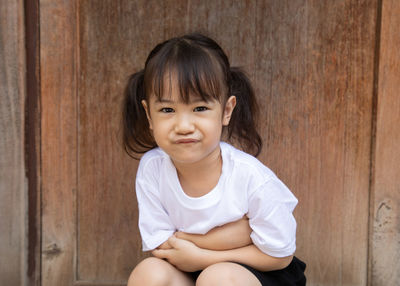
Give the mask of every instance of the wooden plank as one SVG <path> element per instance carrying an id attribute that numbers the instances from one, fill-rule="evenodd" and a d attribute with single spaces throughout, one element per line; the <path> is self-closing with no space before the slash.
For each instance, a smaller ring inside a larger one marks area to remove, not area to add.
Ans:
<path id="1" fill-rule="evenodd" d="M 27 94 L 26 101 L 25 125 L 26 133 L 25 148 L 26 156 L 26 174 L 28 182 L 28 220 L 28 256 L 27 260 L 28 266 L 27 272 L 28 278 L 27 285 L 32 286 L 40 286 L 41 268 L 41 237 L 41 195 L 40 176 L 41 168 L 40 155 L 41 151 L 40 144 L 40 72 L 40 63 L 39 57 L 40 53 L 39 34 L 39 0 L 29 1 L 24 2 L 25 23 L 26 61 L 26 90 Z"/>
<path id="2" fill-rule="evenodd" d="M 227 55 L 232 66 L 240 66 L 248 75 L 252 79 L 254 78 L 255 64 L 257 55 L 254 52 L 256 27 L 255 26 L 256 2 L 247 0 L 246 1 L 224 0 L 193 1 L 179 0 L 164 1 L 165 18 L 164 33 L 165 39 L 189 33 L 199 32 L 212 38 L 220 45 Z"/>
<path id="3" fill-rule="evenodd" d="M 135 176 L 138 162 L 127 156 L 122 147 L 120 126 L 123 91 L 128 75 L 142 68 L 150 50 L 163 38 L 163 7 L 160 1 L 79 1 L 79 26 L 80 40 L 79 61 L 78 168 L 78 207 L 77 230 L 78 256 L 77 281 L 105 282 L 117 284 L 127 280 L 134 266 L 148 254 L 142 253 L 140 236 L 137 226 L 137 204 L 134 189 Z"/>
<path id="4" fill-rule="evenodd" d="M 229 27 L 228 20 L 246 17 L 250 19 L 255 8 L 247 10 L 237 3 L 233 7 L 223 1 L 215 1 L 202 2 L 192 6 L 184 1 L 166 1 L 161 5 L 159 1 L 128 1 L 124 2 L 106 1 L 81 1 L 79 9 L 80 36 L 79 77 L 79 152 L 78 193 L 79 208 L 78 227 L 78 281 L 110 281 L 120 281 L 127 278 L 132 268 L 145 256 L 141 251 L 140 238 L 137 227 L 137 209 L 133 188 L 137 162 L 130 159 L 122 152 L 115 132 L 118 128 L 119 120 L 118 109 L 121 99 L 121 92 L 128 74 L 143 66 L 148 53 L 156 44 L 164 39 L 194 30 L 191 24 L 187 26 L 180 24 L 193 22 L 197 23 L 204 22 L 210 33 L 216 35 Z M 234 24 L 236 37 L 231 38 L 232 32 L 221 38 L 228 43 L 228 49 L 234 52 L 237 59 L 245 54 L 252 60 L 253 55 L 251 49 L 253 41 L 247 46 L 243 44 L 246 30 L 239 33 L 239 23 Z M 210 12 L 223 11 L 214 16 L 208 16 Z M 115 247 L 108 247 L 111 240 Z M 150 37 L 147 31 L 152 30 Z"/>
<path id="5" fill-rule="evenodd" d="M 25 68 L 24 15 L 23 1 L 10 1 L 0 0 L 0 21 L 0 261 L 0 285 L 22 285 L 26 284 L 27 234 L 26 218 L 27 198 L 27 191 L 25 178 L 24 149 L 25 94 Z"/>
<path id="6" fill-rule="evenodd" d="M 233 1 L 235 0 L 201 1 L 170 0 L 164 2 L 165 17 L 164 34 L 164 39 L 193 32 L 201 32 L 211 37 L 217 41 L 228 55 L 232 65 L 241 65 L 252 77 L 255 60 L 255 55 L 253 51 L 255 36 L 254 16 L 256 11 L 256 5 L 255 1 Z"/>
<path id="7" fill-rule="evenodd" d="M 140 250 L 140 241 L 136 226 L 137 212 L 135 199 L 132 190 L 137 163 L 124 155 L 118 145 L 118 109 L 120 95 L 128 74 L 141 67 L 149 51 L 156 43 L 173 35 L 196 30 L 206 32 L 220 42 L 230 56 L 232 63 L 244 65 L 254 81 L 262 112 L 261 128 L 266 146 L 260 158 L 277 173 L 301 200 L 296 213 L 298 221 L 298 255 L 308 263 L 309 285 L 366 285 L 368 226 L 368 201 L 373 71 L 376 1 L 257 1 L 140 1 L 56 1 L 41 0 L 42 139 L 43 203 L 43 285 L 101 284 L 118 285 L 125 280 L 136 263 L 144 257 Z"/>
<path id="8" fill-rule="evenodd" d="M 263 112 L 261 125 L 265 144 L 261 159 L 276 172 L 298 197 L 300 202 L 295 214 L 298 222 L 298 255 L 308 263 L 308 285 L 365 285 L 367 278 L 368 204 L 373 70 L 376 1 L 258 1 L 256 18 L 256 85 Z"/>
<path id="9" fill-rule="evenodd" d="M 43 286 L 52 285 L 71 286 L 75 278 L 73 274 L 74 265 L 76 229 L 76 193 L 77 185 L 76 168 L 77 140 L 76 135 L 77 107 L 76 96 L 76 58 L 77 54 L 76 15 L 75 1 L 66 1 L 40 0 L 40 31 L 41 101 L 42 112 L 41 123 L 41 140 L 42 186 L 42 282 Z"/>
<path id="10" fill-rule="evenodd" d="M 400 193 L 399 183 L 400 171 L 399 165 L 400 159 L 400 99 L 399 95 L 400 91 L 400 2 L 395 0 L 382 1 L 382 4 L 378 83 L 376 137 L 374 155 L 375 153 L 372 187 L 373 195 L 371 221 L 373 228 L 371 250 L 372 259 L 371 264 L 371 285 L 378 286 L 382 285 L 389 286 L 398 285 L 400 280 Z"/>

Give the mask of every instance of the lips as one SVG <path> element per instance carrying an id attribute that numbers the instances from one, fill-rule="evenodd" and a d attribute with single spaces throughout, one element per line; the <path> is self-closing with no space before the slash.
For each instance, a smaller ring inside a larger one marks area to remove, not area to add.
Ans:
<path id="1" fill-rule="evenodd" d="M 189 138 L 183 138 L 185 139 L 181 139 L 174 141 L 178 144 L 187 144 L 192 143 L 196 143 L 200 140 Z"/>

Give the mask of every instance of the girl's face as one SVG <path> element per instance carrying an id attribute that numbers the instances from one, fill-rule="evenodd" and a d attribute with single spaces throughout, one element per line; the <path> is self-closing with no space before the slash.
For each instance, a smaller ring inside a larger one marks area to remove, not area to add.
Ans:
<path id="1" fill-rule="evenodd" d="M 160 100 L 155 96 L 150 96 L 149 100 L 142 102 L 148 117 L 150 128 L 153 132 L 154 138 L 158 146 L 164 150 L 170 157 L 174 163 L 185 164 L 191 164 L 201 162 L 220 152 L 219 145 L 222 131 L 222 127 L 228 125 L 231 117 L 232 112 L 236 104 L 236 98 L 232 95 L 223 107 L 217 100 L 205 101 L 199 96 L 193 95 L 188 103 L 184 103 L 181 98 L 179 93 L 179 89 L 173 80 L 171 84 L 166 84 L 165 86 L 168 93 L 164 92 L 164 97 Z"/>

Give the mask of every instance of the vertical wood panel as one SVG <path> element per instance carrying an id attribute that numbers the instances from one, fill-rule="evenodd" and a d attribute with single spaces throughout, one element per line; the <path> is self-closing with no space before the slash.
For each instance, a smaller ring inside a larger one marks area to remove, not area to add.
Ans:
<path id="1" fill-rule="evenodd" d="M 79 62 L 79 97 L 78 169 L 78 258 L 77 277 L 78 281 L 108 281 L 112 283 L 121 283 L 125 281 L 133 267 L 145 256 L 141 251 L 140 238 L 137 227 L 137 209 L 134 191 L 134 176 L 138 162 L 129 158 L 123 153 L 118 139 L 119 109 L 122 93 L 128 74 L 141 68 L 150 50 L 160 41 L 189 31 L 210 29 L 209 34 L 220 33 L 229 26 L 229 20 L 236 19 L 233 31 L 221 37 L 229 44 L 228 49 L 234 52 L 237 58 L 253 58 L 252 48 L 254 42 L 243 40 L 246 30 L 240 33 L 241 37 L 232 37 L 239 29 L 239 20 L 251 19 L 255 6 L 247 5 L 249 9 L 237 3 L 232 6 L 224 1 L 200 2 L 194 5 L 184 1 L 161 2 L 157 1 L 81 1 L 78 8 L 79 14 L 80 47 Z M 204 23 L 204 28 L 192 27 L 193 23 Z M 109 247 L 111 240 L 114 247 Z"/>
<path id="2" fill-rule="evenodd" d="M 76 126 L 77 122 L 76 107 L 76 50 L 78 46 L 76 39 L 76 13 L 74 1 L 66 1 L 40 0 L 40 35 L 41 49 L 40 54 L 41 76 L 41 95 L 42 109 L 41 132 L 42 191 L 42 286 L 60 285 L 71 286 L 75 278 L 73 274 L 76 236 L 75 220 L 76 204 L 76 156 L 77 152 L 76 139 Z"/>
<path id="3" fill-rule="evenodd" d="M 233 64 L 243 65 L 255 84 L 262 112 L 261 128 L 265 146 L 260 158 L 283 179 L 301 201 L 296 211 L 298 223 L 298 255 L 308 263 L 309 285 L 365 285 L 367 277 L 368 203 L 375 31 L 376 0 L 314 1 L 309 0 L 291 1 L 186 1 L 180 0 L 158 1 L 57 1 L 41 0 L 42 139 L 43 211 L 43 285 L 122 285 L 137 262 L 143 258 L 137 226 L 137 209 L 133 189 L 137 162 L 129 159 L 121 150 L 118 131 L 121 93 L 128 74 L 141 68 L 150 49 L 161 40 L 192 31 L 205 32 L 217 40 L 227 52 Z M 389 185 L 381 190 L 380 179 L 393 184 L 396 173 L 387 178 L 385 173 L 375 172 L 375 202 L 376 214 L 373 253 L 373 281 L 384 281 L 396 268 L 385 268 L 388 259 L 398 260 L 398 233 L 396 229 L 397 199 Z M 393 57 L 394 51 L 387 48 L 397 45 L 398 24 L 393 16 L 397 10 L 393 1 L 385 9 L 387 38 L 382 37 L 381 64 L 379 88 L 379 108 L 376 147 L 376 168 L 385 164 L 388 155 L 383 150 L 395 148 L 388 128 L 397 107 L 392 87 L 396 80 L 385 81 L 387 71 L 399 74 L 389 57 Z M 387 242 L 392 243 L 394 256 L 378 254 Z M 382 217 L 392 225 L 389 229 L 377 223 Z"/>
<path id="4" fill-rule="evenodd" d="M 26 239 L 27 231 L 25 222 L 27 203 L 26 197 L 27 193 L 24 160 L 24 134 L 25 82 L 25 66 L 23 1 L 10 1 L 0 0 L 0 130 L 0 285 L 23 285 L 26 280 L 26 251 L 27 243 Z"/>
<path id="5" fill-rule="evenodd" d="M 27 178 L 28 196 L 27 220 L 28 226 L 28 256 L 27 261 L 28 267 L 27 271 L 28 279 L 27 285 L 32 286 L 37 286 L 41 285 L 40 276 L 41 278 L 41 264 L 40 260 L 41 254 L 41 247 L 40 243 L 41 231 L 41 200 L 40 181 L 41 175 L 40 154 L 41 152 L 40 143 L 40 70 L 39 55 L 40 51 L 39 40 L 39 0 L 29 1 L 24 2 L 25 22 L 26 62 L 26 93 L 25 134 L 26 138 L 25 143 Z"/>
<path id="6" fill-rule="evenodd" d="M 215 39 L 224 49 L 233 65 L 237 64 L 244 67 L 249 74 L 252 75 L 255 58 L 254 50 L 255 30 L 255 22 L 256 2 L 251 0 L 241 1 L 230 0 L 206 1 L 200 1 L 170 0 L 164 2 L 165 10 L 164 38 L 167 39 L 174 36 L 178 36 L 190 32 L 199 32 L 204 33 Z"/>
<path id="7" fill-rule="evenodd" d="M 245 68 L 248 73 L 253 76 L 253 68 L 255 60 L 254 48 L 255 42 L 255 23 L 256 1 L 245 1 L 224 0 L 214 1 L 187 1 L 181 0 L 177 1 L 171 0 L 165 2 L 165 13 L 164 38 L 167 39 L 174 36 L 178 36 L 190 32 L 199 32 L 204 33 L 215 39 L 222 47 L 228 55 L 232 65 L 239 65 Z"/>
<path id="8" fill-rule="evenodd" d="M 147 1 L 80 1 L 79 14 L 80 47 L 79 64 L 79 109 L 78 122 L 79 126 L 78 143 L 78 199 L 79 203 L 78 214 L 78 262 L 77 275 L 79 281 L 93 281 L 119 283 L 126 281 L 134 266 L 146 255 L 142 253 L 140 236 L 137 226 L 137 203 L 134 191 L 135 175 L 138 162 L 127 156 L 122 147 L 120 130 L 122 94 L 128 75 L 142 67 L 149 51 L 163 36 L 163 8 L 159 1 Z"/>
<path id="9" fill-rule="evenodd" d="M 261 107 L 264 111 L 262 126 L 266 146 L 261 156 L 262 160 L 279 174 L 298 197 L 300 202 L 296 212 L 298 223 L 298 255 L 308 263 L 307 273 L 310 285 L 365 285 L 367 276 L 368 202 L 373 65 L 376 1 L 260 1 L 257 8 L 256 45 L 256 79 L 257 93 L 261 100 Z"/>
<path id="10" fill-rule="evenodd" d="M 372 189 L 373 194 L 371 222 L 373 226 L 371 252 L 372 250 L 372 262 L 371 285 L 378 286 L 391 286 L 398 285 L 400 280 L 400 189 L 399 185 L 400 171 L 399 165 L 400 159 L 400 58 L 400 2 L 395 0 L 384 0 L 382 4 L 382 15 L 380 43 L 377 109 L 377 113 L 374 173 Z"/>

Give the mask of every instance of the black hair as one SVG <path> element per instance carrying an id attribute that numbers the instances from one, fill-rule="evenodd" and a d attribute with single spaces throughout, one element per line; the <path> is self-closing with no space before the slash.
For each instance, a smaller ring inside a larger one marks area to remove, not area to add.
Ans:
<path id="1" fill-rule="evenodd" d="M 150 53 L 145 63 L 144 69 L 132 74 L 129 79 L 124 93 L 123 112 L 123 140 L 125 149 L 128 154 L 136 159 L 136 155 L 143 153 L 157 146 L 150 129 L 145 110 L 141 102 L 148 99 L 150 95 L 156 95 L 160 100 L 163 96 L 165 78 L 168 73 L 176 73 L 181 98 L 185 103 L 189 102 L 191 95 L 196 94 L 206 101 L 217 100 L 224 106 L 230 95 L 236 96 L 237 103 L 227 127 L 227 139 L 239 143 L 242 148 L 256 156 L 260 153 L 262 146 L 262 140 L 256 129 L 256 118 L 258 111 L 255 95 L 249 79 L 243 71 L 236 67 L 231 67 L 228 58 L 222 49 L 214 40 L 201 34 L 189 34 L 183 36 L 170 39 L 157 45 Z"/>

